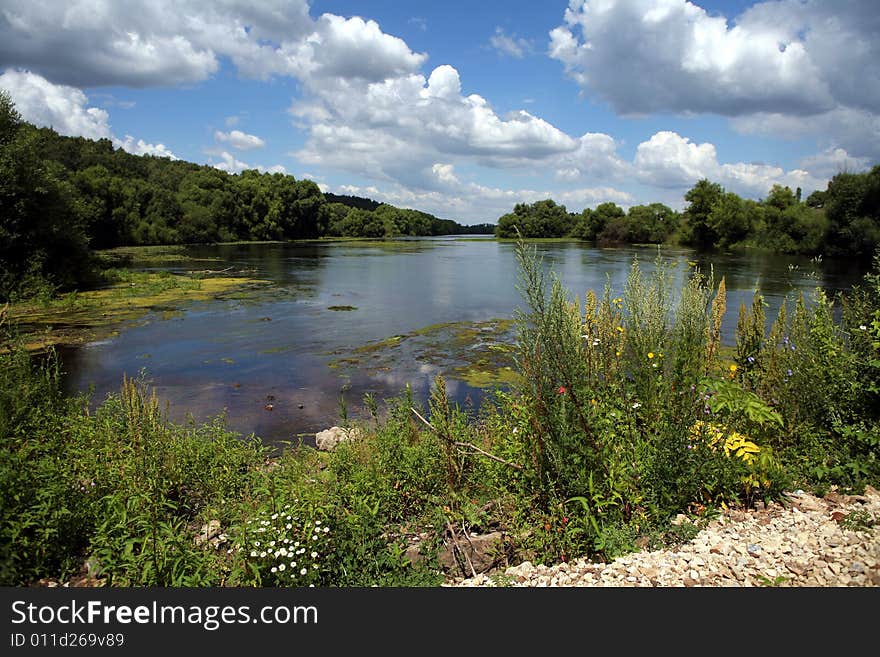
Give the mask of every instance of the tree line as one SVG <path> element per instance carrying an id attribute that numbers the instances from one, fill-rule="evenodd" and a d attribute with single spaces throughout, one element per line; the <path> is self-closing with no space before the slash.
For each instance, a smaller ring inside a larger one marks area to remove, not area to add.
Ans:
<path id="1" fill-rule="evenodd" d="M 518 232 L 524 237 L 573 237 L 603 244 L 618 243 L 657 243 L 682 244 L 704 249 L 760 248 L 782 253 L 870 259 L 880 243 L 880 164 L 863 173 L 840 172 L 831 179 L 824 191 L 815 191 L 802 201 L 800 187 L 793 192 L 788 186 L 774 185 L 766 197 L 760 200 L 745 199 L 707 179 L 700 180 L 683 196 L 688 205 L 680 213 L 661 203 L 633 206 L 626 211 L 610 201 L 574 214 L 563 206 L 548 198 L 531 204 L 520 203 L 496 222 L 496 236 L 504 238 L 516 237 Z"/>
<path id="2" fill-rule="evenodd" d="M 354 196 L 325 195 L 313 181 L 296 179 L 290 175 L 247 170 L 234 175 L 207 165 L 148 155 L 136 156 L 114 146 L 110 140 L 63 136 L 48 128 L 40 128 L 23 121 L 8 93 L 0 91 L 0 301 L 28 296 L 47 288 L 60 291 L 95 282 L 94 250 L 123 246 L 304 239 L 332 236 L 379 237 L 473 233 L 477 227 L 460 225 L 455 221 Z M 482 225 L 480 232 L 493 233 L 493 225 Z"/>

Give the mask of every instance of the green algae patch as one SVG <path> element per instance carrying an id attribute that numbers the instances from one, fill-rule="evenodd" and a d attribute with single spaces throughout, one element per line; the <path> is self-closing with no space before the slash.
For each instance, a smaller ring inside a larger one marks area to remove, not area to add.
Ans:
<path id="1" fill-rule="evenodd" d="M 454 378 L 463 381 L 473 388 L 481 388 L 504 387 L 512 385 L 521 381 L 522 377 L 510 366 L 505 366 L 492 370 L 487 370 L 477 366 L 461 366 L 454 369 Z"/>
<path id="2" fill-rule="evenodd" d="M 30 351 L 37 351 L 53 345 L 77 345 L 108 338 L 116 334 L 121 326 L 144 319 L 151 312 L 165 320 L 181 316 L 183 308 L 192 303 L 221 299 L 234 292 L 239 293 L 248 290 L 256 292 L 270 285 L 268 281 L 232 276 L 211 277 L 176 275 L 165 272 L 136 272 L 121 270 L 108 273 L 117 281 L 101 289 L 69 293 L 47 301 L 33 300 L 10 306 L 9 317 L 17 325 L 20 342 Z"/>
<path id="3" fill-rule="evenodd" d="M 140 266 L 187 262 L 216 262 L 221 259 L 217 257 L 207 258 L 195 258 L 188 254 L 187 246 L 179 245 L 169 245 L 165 246 L 128 246 L 102 250 L 96 252 L 97 257 L 105 267 L 126 266 L 136 265 Z"/>
<path id="4" fill-rule="evenodd" d="M 402 341 L 411 336 L 411 334 L 405 335 L 395 335 L 376 342 L 372 342 L 354 349 L 354 353 L 368 353 L 381 352 L 389 348 L 397 347 Z"/>
<path id="5" fill-rule="evenodd" d="M 346 350 L 338 350 L 325 355 L 336 356 L 328 362 L 328 367 L 338 372 L 341 377 L 349 376 L 354 369 L 374 375 L 428 365 L 448 378 L 460 380 L 475 388 L 506 386 L 516 381 L 513 358 L 514 320 L 497 318 L 489 320 L 449 322 L 429 325 L 404 334 L 395 335 Z"/>

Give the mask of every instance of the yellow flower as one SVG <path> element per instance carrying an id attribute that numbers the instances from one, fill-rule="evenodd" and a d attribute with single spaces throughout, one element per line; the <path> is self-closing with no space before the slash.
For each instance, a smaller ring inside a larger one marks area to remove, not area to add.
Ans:
<path id="1" fill-rule="evenodd" d="M 597 400 L 594 398 L 592 398 L 590 403 L 593 405 L 595 405 L 597 404 Z"/>
<path id="2" fill-rule="evenodd" d="M 738 368 L 739 367 L 735 364 L 731 364 L 729 367 L 730 371 L 732 372 L 736 372 L 736 371 Z"/>
<path id="3" fill-rule="evenodd" d="M 617 326 L 616 329 L 619 332 L 624 332 L 624 328 L 621 326 Z"/>
<path id="4" fill-rule="evenodd" d="M 620 351 L 616 351 L 616 355 L 618 358 L 621 354 L 621 352 Z"/>
<path id="5" fill-rule="evenodd" d="M 648 359 L 653 359 L 654 357 L 654 353 L 649 351 L 647 355 Z"/>

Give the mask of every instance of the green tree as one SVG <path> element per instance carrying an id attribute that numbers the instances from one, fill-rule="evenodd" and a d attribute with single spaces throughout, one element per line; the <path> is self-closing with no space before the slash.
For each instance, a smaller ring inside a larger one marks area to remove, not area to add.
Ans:
<path id="1" fill-rule="evenodd" d="M 870 171 L 862 174 L 848 173 L 840 173 L 834 176 L 829 183 L 825 195 L 825 211 L 828 222 L 828 231 L 826 237 L 826 249 L 829 255 L 863 258 L 870 258 L 880 240 L 880 166 L 876 166 Z"/>
<path id="2" fill-rule="evenodd" d="M 717 242 L 719 237 L 710 221 L 710 216 L 714 207 L 724 194 L 724 190 L 719 184 L 711 182 L 707 179 L 702 179 L 696 183 L 694 187 L 686 193 L 684 198 L 689 203 L 683 214 L 687 225 L 688 234 L 686 238 L 687 242 L 701 248 L 712 248 Z"/>
<path id="3" fill-rule="evenodd" d="M 736 194 L 728 192 L 722 194 L 713 205 L 707 219 L 708 232 L 715 236 L 715 245 L 722 248 L 730 247 L 744 240 L 750 233 L 749 217 L 742 199 Z"/>
<path id="4" fill-rule="evenodd" d="M 518 232 L 524 237 L 534 238 L 551 237 L 561 237 L 569 234 L 574 227 L 571 218 L 564 205 L 558 205 L 551 199 L 544 199 L 531 204 L 519 203 L 515 205 L 513 212 L 503 215 L 498 221 L 496 227 L 496 236 L 507 238 L 516 237 Z"/>
<path id="5" fill-rule="evenodd" d="M 34 128 L 23 122 L 8 93 L 0 90 L 0 300 L 31 294 L 47 285 L 52 288 L 69 289 L 88 276 L 92 268 L 87 237 L 84 229 L 76 188 L 63 180 L 61 165 L 41 160 L 37 152 L 38 135 Z"/>

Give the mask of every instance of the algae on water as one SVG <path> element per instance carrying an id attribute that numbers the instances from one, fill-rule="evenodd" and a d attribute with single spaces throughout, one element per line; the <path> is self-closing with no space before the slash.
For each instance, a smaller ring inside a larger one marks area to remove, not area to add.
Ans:
<path id="1" fill-rule="evenodd" d="M 506 386 L 516 381 L 517 375 L 514 369 L 512 346 L 514 338 L 513 320 L 496 318 L 491 320 L 448 322 L 426 326 L 407 333 L 394 335 L 346 350 L 337 350 L 328 354 L 336 357 L 328 362 L 328 367 L 347 378 L 354 369 L 371 374 L 399 370 L 415 363 L 437 366 L 447 378 L 460 380 L 475 388 Z"/>

